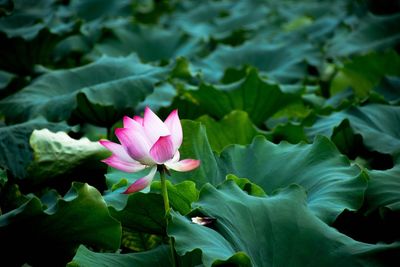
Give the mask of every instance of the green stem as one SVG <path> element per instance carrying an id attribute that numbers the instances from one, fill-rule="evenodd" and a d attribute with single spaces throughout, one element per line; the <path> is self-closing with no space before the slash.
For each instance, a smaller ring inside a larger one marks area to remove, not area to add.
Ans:
<path id="1" fill-rule="evenodd" d="M 158 165 L 158 170 L 160 174 L 161 184 L 161 189 L 164 202 L 164 206 L 166 218 L 166 225 L 168 228 L 168 219 L 170 208 L 167 189 L 166 178 L 165 174 L 166 170 L 164 165 Z M 178 266 L 176 264 L 175 252 L 174 247 L 174 241 L 172 237 L 169 237 L 169 242 L 171 254 L 172 262 L 172 266 L 174 267 Z"/>
<path id="2" fill-rule="evenodd" d="M 170 207 L 169 202 L 167 188 L 165 173 L 166 172 L 162 169 L 164 168 L 159 168 L 160 177 L 161 181 L 161 186 L 162 194 L 164 202 L 164 206 L 166 217 L 169 213 Z"/>

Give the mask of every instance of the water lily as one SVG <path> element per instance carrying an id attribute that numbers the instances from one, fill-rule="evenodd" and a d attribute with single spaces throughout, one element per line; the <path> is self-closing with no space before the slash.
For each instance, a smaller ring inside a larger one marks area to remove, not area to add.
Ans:
<path id="1" fill-rule="evenodd" d="M 100 140 L 100 144 L 112 152 L 112 156 L 102 161 L 110 166 L 126 172 L 137 172 L 146 169 L 150 169 L 148 174 L 134 182 L 124 193 L 131 193 L 142 190 L 150 184 L 154 177 L 157 170 L 161 173 L 170 169 L 182 172 L 193 170 L 199 166 L 200 160 L 190 159 L 180 160 L 179 149 L 182 143 L 183 135 L 182 129 L 177 110 L 173 110 L 169 115 L 164 122 L 148 107 L 146 107 L 143 118 L 139 116 L 135 116 L 132 118 L 125 116 L 123 119 L 123 128 L 119 128 L 115 130 L 115 134 L 119 140 L 120 144 L 115 143 L 107 140 Z"/>

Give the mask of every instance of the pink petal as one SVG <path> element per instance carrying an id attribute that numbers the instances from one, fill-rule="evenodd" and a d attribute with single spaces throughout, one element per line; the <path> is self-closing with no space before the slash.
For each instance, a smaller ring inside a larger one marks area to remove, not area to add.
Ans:
<path id="1" fill-rule="evenodd" d="M 148 175 L 145 176 L 137 180 L 131 185 L 127 188 L 127 190 L 122 193 L 127 194 L 128 194 L 142 190 L 148 186 L 149 186 L 154 177 L 155 173 L 156 173 L 157 167 L 153 167 Z"/>
<path id="2" fill-rule="evenodd" d="M 132 128 L 136 129 L 137 127 L 142 126 L 141 123 L 139 123 L 135 120 L 127 116 L 124 116 L 123 119 L 123 127 L 126 128 Z"/>
<path id="3" fill-rule="evenodd" d="M 200 165 L 200 160 L 190 159 L 186 159 L 173 163 L 170 162 L 165 164 L 167 167 L 176 171 L 183 172 L 190 171 L 196 168 Z"/>
<path id="4" fill-rule="evenodd" d="M 115 155 L 112 155 L 112 156 L 102 161 L 112 167 L 123 171 L 126 172 L 137 172 L 144 169 L 146 167 L 145 166 L 137 162 L 131 162 L 123 160 L 119 157 Z"/>
<path id="5" fill-rule="evenodd" d="M 174 155 L 174 149 L 171 137 L 169 134 L 168 136 L 164 136 L 160 137 L 150 150 L 150 154 L 153 159 L 159 164 L 165 163 L 167 161 L 172 159 Z"/>
<path id="6" fill-rule="evenodd" d="M 166 126 L 154 112 L 148 107 L 146 107 L 144 113 L 143 125 L 146 135 L 150 141 L 152 145 L 160 138 L 158 137 L 170 135 L 170 133 L 167 127 Z"/>
<path id="7" fill-rule="evenodd" d="M 143 126 L 143 118 L 139 116 L 135 115 L 133 118 L 133 120 L 134 120 L 139 123 L 139 124 Z"/>
<path id="8" fill-rule="evenodd" d="M 124 148 L 127 152 L 130 157 L 137 161 L 144 164 L 151 165 L 155 163 L 152 159 L 149 153 L 150 149 L 150 144 L 148 138 L 144 134 L 142 127 L 138 124 L 132 124 L 135 126 L 131 128 L 119 128 L 115 130 L 115 134 Z"/>
<path id="9" fill-rule="evenodd" d="M 165 121 L 165 124 L 169 130 L 171 134 L 173 143 L 174 145 L 174 151 L 178 150 L 182 143 L 183 135 L 181 123 L 178 115 L 178 111 L 177 110 L 173 110 L 169 115 Z"/>
<path id="10" fill-rule="evenodd" d="M 180 158 L 180 154 L 179 150 L 177 150 L 174 155 L 172 159 L 166 163 L 174 163 L 178 162 Z"/>
<path id="11" fill-rule="evenodd" d="M 125 161 L 131 162 L 135 162 L 134 161 L 128 154 L 122 146 L 116 143 L 106 140 L 100 140 L 99 143 L 103 146 L 109 150 L 115 155 L 119 157 L 121 159 Z"/>

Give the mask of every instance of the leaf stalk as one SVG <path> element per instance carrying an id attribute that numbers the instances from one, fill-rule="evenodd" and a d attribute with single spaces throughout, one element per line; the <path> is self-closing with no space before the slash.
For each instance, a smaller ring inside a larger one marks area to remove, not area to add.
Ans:
<path id="1" fill-rule="evenodd" d="M 169 217 L 170 208 L 166 180 L 166 173 L 170 174 L 164 165 L 158 165 L 158 172 L 160 173 L 161 187 L 162 194 L 163 198 L 165 213 L 166 222 L 166 226 L 168 227 Z M 171 254 L 172 264 L 173 267 L 177 267 L 176 260 L 176 253 L 174 249 L 174 241 L 172 237 L 169 237 L 169 242 Z"/>

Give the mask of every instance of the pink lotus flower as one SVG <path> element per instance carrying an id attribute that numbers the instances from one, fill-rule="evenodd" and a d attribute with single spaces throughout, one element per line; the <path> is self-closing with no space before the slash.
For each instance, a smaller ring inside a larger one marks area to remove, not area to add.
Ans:
<path id="1" fill-rule="evenodd" d="M 158 167 L 169 169 L 182 172 L 193 170 L 199 166 L 200 160 L 186 159 L 179 161 L 180 155 L 178 150 L 182 143 L 183 136 L 182 129 L 177 110 L 173 110 L 164 122 L 149 108 L 145 107 L 144 117 L 134 116 L 133 119 L 126 116 L 123 119 L 123 128 L 119 128 L 115 130 L 115 134 L 122 145 L 106 140 L 100 140 L 100 143 L 114 154 L 102 161 L 110 166 L 126 172 L 138 172 L 148 167 L 150 170 L 149 174 L 135 181 L 124 193 L 131 193 L 142 190 L 150 184 L 153 179 Z"/>

